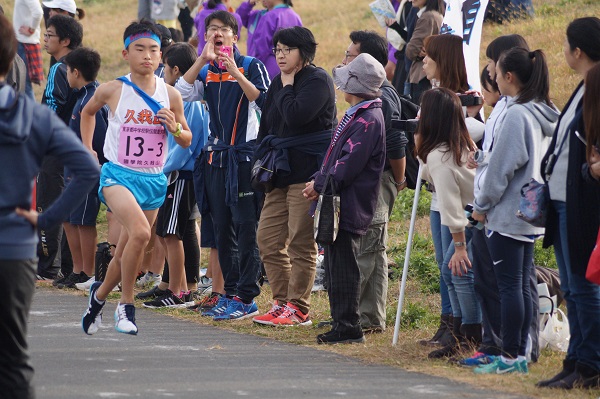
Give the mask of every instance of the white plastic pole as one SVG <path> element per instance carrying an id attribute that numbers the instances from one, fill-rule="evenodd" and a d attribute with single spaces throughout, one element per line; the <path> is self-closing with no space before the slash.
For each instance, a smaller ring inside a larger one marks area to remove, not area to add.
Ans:
<path id="1" fill-rule="evenodd" d="M 422 166 L 420 164 L 419 167 L 417 177 L 411 217 L 407 243 L 406 248 L 405 258 L 400 288 L 394 333 L 392 345 L 394 346 L 397 344 L 399 332 L 402 307 L 404 298 L 407 277 L 413 238 L 414 230 L 419 199 L 421 187 Z"/>

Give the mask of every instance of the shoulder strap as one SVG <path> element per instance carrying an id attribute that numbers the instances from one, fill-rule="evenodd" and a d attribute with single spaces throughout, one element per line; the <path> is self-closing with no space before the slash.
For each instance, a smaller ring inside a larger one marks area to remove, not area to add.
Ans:
<path id="1" fill-rule="evenodd" d="M 205 84 L 208 71 L 209 64 L 207 64 L 202 67 L 200 72 L 199 73 L 199 77 L 202 82 L 203 83 Z"/>
<path id="2" fill-rule="evenodd" d="M 150 96 L 146 93 L 134 83 L 132 82 L 124 76 L 122 76 L 116 79 L 132 87 L 136 92 L 147 104 L 155 114 L 164 107 Z"/>
<path id="3" fill-rule="evenodd" d="M 244 75 L 249 81 L 249 70 L 251 62 L 254 60 L 254 57 L 248 56 L 244 56 L 244 60 L 243 61 L 242 66 L 244 70 Z"/>
<path id="4" fill-rule="evenodd" d="M 132 87 L 136 92 L 146 103 L 155 114 L 164 107 L 161 104 L 146 93 L 138 86 L 132 82 L 124 76 L 122 76 L 116 79 Z M 165 130 L 165 133 L 169 131 L 165 123 L 161 122 L 162 125 Z"/>

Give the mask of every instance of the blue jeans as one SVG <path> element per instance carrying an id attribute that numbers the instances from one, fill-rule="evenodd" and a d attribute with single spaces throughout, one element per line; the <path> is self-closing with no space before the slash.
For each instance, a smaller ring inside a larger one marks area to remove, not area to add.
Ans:
<path id="1" fill-rule="evenodd" d="M 447 285 L 453 313 L 453 317 L 462 317 L 462 324 L 480 324 L 482 320 L 481 311 L 476 297 L 474 283 L 474 276 L 472 268 L 468 268 L 467 273 L 462 276 L 454 276 L 448 266 L 451 258 L 454 254 L 454 242 L 452 239 L 450 243 L 446 248 L 446 252 L 442 266 L 442 275 Z M 468 248 L 468 254 L 472 254 L 471 246 L 472 228 L 465 228 L 465 235 Z M 472 256 L 470 258 L 472 263 Z"/>
<path id="2" fill-rule="evenodd" d="M 442 226 L 440 212 L 431 210 L 430 213 L 430 223 L 431 233 L 435 249 L 435 255 L 437 264 L 440 271 L 440 279 L 441 311 L 442 316 L 452 314 L 452 308 L 447 286 L 442 275 L 442 266 L 444 258 L 445 250 L 453 239 L 447 226 Z"/>
<path id="3" fill-rule="evenodd" d="M 533 312 L 530 275 L 532 271 L 534 243 L 517 240 L 495 232 L 489 237 L 488 244 L 500 295 L 501 311 L 501 328 L 502 350 L 505 354 L 515 358 L 519 355 L 525 356 L 527 340 Z"/>
<path id="4" fill-rule="evenodd" d="M 552 201 L 554 208 L 558 214 L 559 227 L 554 238 L 554 247 L 561 280 L 561 286 L 567 305 L 567 313 L 571 337 L 569 343 L 566 359 L 573 360 L 591 367 L 596 370 L 600 370 L 600 286 L 590 282 L 584 276 L 573 273 L 571 268 L 568 244 L 567 227 L 567 214 L 566 203 L 559 201 Z"/>
<path id="5" fill-rule="evenodd" d="M 26 68 L 27 74 L 26 72 L 26 77 L 25 94 L 31 98 L 31 99 L 35 100 L 34 91 L 33 93 L 32 83 L 29 76 L 28 69 L 28 65 L 24 46 L 22 43 L 18 43 L 18 48 L 17 52 L 20 57 L 22 58 Z"/>

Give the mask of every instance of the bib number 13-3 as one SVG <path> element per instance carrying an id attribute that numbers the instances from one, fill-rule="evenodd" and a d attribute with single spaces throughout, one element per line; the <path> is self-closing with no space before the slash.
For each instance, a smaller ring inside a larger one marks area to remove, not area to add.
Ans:
<path id="1" fill-rule="evenodd" d="M 150 125 L 144 125 L 124 124 L 121 128 L 119 143 L 118 160 L 122 165 L 134 168 L 143 168 L 162 167 L 164 162 L 164 158 L 166 147 L 166 135 L 164 129 L 161 125 L 154 126 Z"/>

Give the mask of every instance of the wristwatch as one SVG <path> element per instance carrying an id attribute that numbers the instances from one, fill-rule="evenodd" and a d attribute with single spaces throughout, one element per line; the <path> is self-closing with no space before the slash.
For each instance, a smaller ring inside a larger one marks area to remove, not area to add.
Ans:
<path id="1" fill-rule="evenodd" d="M 465 242 L 454 242 L 454 246 L 457 247 L 466 247 L 467 243 Z"/>
<path id="2" fill-rule="evenodd" d="M 182 127 L 181 123 L 177 123 L 177 128 L 175 132 L 169 132 L 176 138 L 180 136 L 182 132 Z"/>

